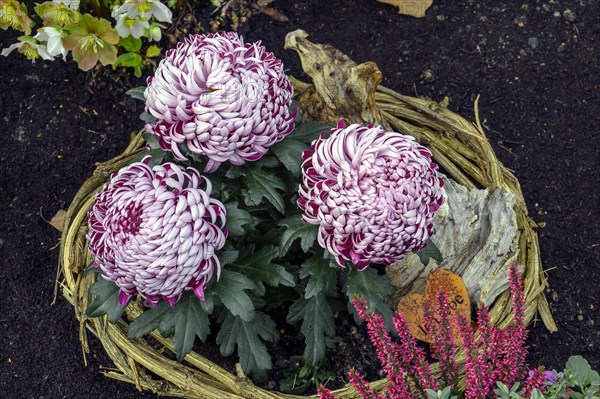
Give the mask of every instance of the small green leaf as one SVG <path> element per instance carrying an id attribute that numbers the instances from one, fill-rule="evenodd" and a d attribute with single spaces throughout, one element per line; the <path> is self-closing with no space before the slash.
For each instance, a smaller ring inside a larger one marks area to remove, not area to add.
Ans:
<path id="1" fill-rule="evenodd" d="M 158 46 L 154 45 L 150 45 L 146 51 L 146 57 L 149 58 L 155 57 L 160 55 L 161 51 L 161 50 Z"/>
<path id="2" fill-rule="evenodd" d="M 214 290 L 218 297 L 225 306 L 234 316 L 238 316 L 247 322 L 251 322 L 255 314 L 254 305 L 251 299 L 246 292 L 246 290 L 252 290 L 256 288 L 255 284 L 247 277 L 240 273 L 226 269 L 225 268 L 222 272 L 219 282 L 215 285 Z"/>
<path id="3" fill-rule="evenodd" d="M 152 124 L 156 123 L 156 118 L 153 116 L 145 112 L 142 112 L 139 117 L 141 120 L 147 123 Z"/>
<path id="4" fill-rule="evenodd" d="M 243 237 L 246 233 L 246 229 L 243 227 L 248 225 L 253 226 L 255 222 L 254 218 L 248 211 L 239 208 L 239 204 L 236 200 L 235 202 L 224 203 L 226 210 L 227 217 L 226 226 L 230 236 L 235 237 Z"/>
<path id="5" fill-rule="evenodd" d="M 285 185 L 281 179 L 269 171 L 265 171 L 259 167 L 253 166 L 245 166 L 244 173 L 246 179 L 247 189 L 243 190 L 244 200 L 248 206 L 261 204 L 263 197 L 274 206 L 280 213 L 285 214 L 285 209 L 284 202 L 277 190 L 285 190 Z"/>
<path id="6" fill-rule="evenodd" d="M 317 139 L 322 132 L 329 132 L 333 126 L 321 124 L 321 123 L 313 121 L 305 121 L 298 125 L 295 129 L 286 139 L 287 140 L 291 139 L 299 141 L 307 144 L 311 144 L 313 140 Z"/>
<path id="7" fill-rule="evenodd" d="M 136 53 L 141 49 L 142 44 L 142 40 L 138 38 L 137 39 L 132 36 L 128 36 L 128 37 L 120 39 L 118 45 L 124 48 L 127 52 L 131 52 Z"/>
<path id="8" fill-rule="evenodd" d="M 293 175 L 297 177 L 301 176 L 302 153 L 309 148 L 306 144 L 300 141 L 291 139 L 287 139 L 271 147 L 272 151 Z"/>
<path id="9" fill-rule="evenodd" d="M 577 385 L 582 387 L 588 385 L 591 381 L 591 375 L 593 370 L 589 364 L 586 359 L 579 355 L 575 356 L 571 356 L 568 360 L 565 367 L 571 372 L 574 381 Z"/>
<path id="10" fill-rule="evenodd" d="M 280 221 L 277 225 L 287 227 L 281 235 L 280 248 L 280 256 L 284 256 L 288 251 L 296 239 L 300 238 L 300 244 L 303 251 L 308 252 L 313 245 L 318 233 L 318 226 L 303 222 L 300 215 L 287 218 Z"/>
<path id="11" fill-rule="evenodd" d="M 119 320 L 125 309 L 119 305 L 119 295 L 120 289 L 116 284 L 103 278 L 99 273 L 96 280 L 89 289 L 89 293 L 95 295 L 95 298 L 91 304 L 86 308 L 86 315 L 92 317 L 99 317 L 106 314 L 109 321 L 114 324 Z"/>
<path id="12" fill-rule="evenodd" d="M 130 52 L 118 56 L 114 64 L 115 67 L 119 66 L 132 67 L 138 67 L 142 64 L 143 60 L 139 54 Z"/>
<path id="13" fill-rule="evenodd" d="M 440 262 L 444 259 L 441 253 L 429 237 L 426 242 L 426 247 L 419 251 L 414 253 L 418 255 L 421 262 L 424 266 L 427 266 L 430 258 L 432 258 L 437 261 Z"/>
<path id="14" fill-rule="evenodd" d="M 151 332 L 157 328 L 165 314 L 172 308 L 166 303 L 162 302 L 155 308 L 151 308 L 146 310 L 131 323 L 129 327 L 128 336 L 131 339 L 139 338 Z"/>
<path id="15" fill-rule="evenodd" d="M 151 149 L 156 149 L 160 148 L 159 146 L 157 137 L 147 132 L 142 134 L 142 137 L 144 141 L 150 148 Z"/>
<path id="16" fill-rule="evenodd" d="M 166 336 L 173 335 L 173 340 L 176 356 L 179 361 L 183 360 L 187 354 L 191 352 L 196 336 L 204 343 L 210 331 L 210 323 L 206 309 L 202 305 L 202 301 L 190 292 L 185 292 L 171 311 L 165 312 L 164 316 L 159 323 L 159 328 L 161 335 Z"/>
<path id="17" fill-rule="evenodd" d="M 385 275 L 378 275 L 377 271 L 373 268 L 368 267 L 360 272 L 356 267 L 349 267 L 346 289 L 346 295 L 351 302 L 356 294 L 361 297 L 367 302 L 367 308 L 382 315 L 389 330 L 393 331 L 392 321 L 393 313 L 389 306 L 386 304 L 385 300 L 393 291 L 391 284 Z M 350 312 L 354 315 L 356 323 L 361 322 L 353 306 L 350 302 L 348 306 Z"/>
<path id="18" fill-rule="evenodd" d="M 324 294 L 320 293 L 308 299 L 302 298 L 296 301 L 290 308 L 287 320 L 290 324 L 301 322 L 301 331 L 305 338 L 306 345 L 303 356 L 305 363 L 314 366 L 318 365 L 324 358 L 326 350 L 326 336 L 333 337 L 335 333 L 334 315 Z"/>
<path id="19" fill-rule="evenodd" d="M 309 277 L 306 286 L 304 298 L 308 299 L 320 293 L 326 293 L 336 287 L 337 283 L 337 267 L 332 267 L 330 262 L 317 255 L 314 255 L 303 263 L 300 272 L 300 277 L 305 278 Z"/>
<path id="20" fill-rule="evenodd" d="M 245 373 L 261 378 L 265 375 L 265 371 L 272 368 L 271 358 L 263 341 L 274 341 L 278 339 L 279 335 L 274 322 L 270 317 L 261 312 L 257 312 L 253 322 L 246 321 L 227 312 L 215 341 L 220 347 L 221 353 L 225 356 L 231 355 L 237 345 L 237 351 L 241 366 Z"/>

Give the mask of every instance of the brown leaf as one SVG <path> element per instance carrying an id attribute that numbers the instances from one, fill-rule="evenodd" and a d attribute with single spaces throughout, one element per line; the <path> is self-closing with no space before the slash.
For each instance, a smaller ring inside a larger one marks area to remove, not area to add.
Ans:
<path id="1" fill-rule="evenodd" d="M 412 16 L 418 18 L 424 17 L 427 10 L 432 4 L 434 0 L 377 0 L 383 3 L 390 4 L 398 7 L 400 14 Z"/>
<path id="2" fill-rule="evenodd" d="M 436 319 L 439 313 L 437 302 L 437 296 L 440 291 L 445 292 L 448 299 L 451 311 L 450 317 L 450 321 L 455 342 L 459 344 L 461 341 L 456 324 L 455 315 L 460 312 L 468 321 L 471 317 L 470 302 L 467 289 L 465 283 L 459 276 L 447 269 L 438 269 L 431 272 L 428 277 L 426 283 L 425 294 L 420 294 L 412 293 L 405 296 L 401 299 L 398 305 L 398 311 L 403 314 L 411 333 L 416 339 L 430 343 L 434 342 L 425 325 L 424 316 L 424 311 L 426 307 L 432 309 L 432 313 Z"/>
<path id="3" fill-rule="evenodd" d="M 61 209 L 57 211 L 57 212 L 48 223 L 56 229 L 61 232 L 62 232 L 65 223 L 67 212 Z"/>
<path id="4" fill-rule="evenodd" d="M 281 12 L 274 8 L 270 7 L 264 7 L 260 9 L 262 13 L 267 15 L 273 19 L 274 20 L 280 22 L 287 22 L 289 21 L 288 17 Z"/>

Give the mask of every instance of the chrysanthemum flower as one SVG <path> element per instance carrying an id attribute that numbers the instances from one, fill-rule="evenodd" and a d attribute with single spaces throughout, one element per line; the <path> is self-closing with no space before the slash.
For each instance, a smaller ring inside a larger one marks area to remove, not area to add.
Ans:
<path id="1" fill-rule="evenodd" d="M 160 296 L 173 306 L 179 299 L 184 290 L 193 290 L 195 295 L 203 299 L 205 285 L 211 278 L 215 270 L 220 276 L 220 264 L 215 252 L 224 245 L 227 233 L 225 227 L 225 208 L 221 202 L 210 197 L 212 187 L 210 181 L 191 168 L 186 170 L 172 163 L 149 167 L 147 156 L 143 161 L 132 164 L 118 172 L 96 197 L 94 203 L 89 212 L 89 250 L 95 258 L 95 266 L 101 269 L 105 278 L 116 283 L 120 288 L 120 302 L 123 307 L 133 295 L 141 294 L 152 307 L 156 305 Z"/>
<path id="2" fill-rule="evenodd" d="M 228 161 L 235 165 L 260 159 L 272 145 L 280 141 L 293 130 L 295 113 L 289 114 L 292 89 L 281 62 L 259 43 L 245 43 L 235 32 L 205 35 L 191 35 L 175 49 L 168 50 L 165 59 L 161 61 L 154 76 L 148 79 L 148 86 L 145 92 L 146 111 L 157 119 L 156 125 L 147 125 L 146 129 L 158 138 L 161 148 L 173 152 L 177 159 L 183 160 L 194 154 L 207 156 L 208 162 L 205 171 L 210 172 L 216 170 L 221 163 Z"/>
<path id="3" fill-rule="evenodd" d="M 304 212 L 303 218 L 305 222 L 319 226 L 318 240 L 321 245 L 334 255 L 342 267 L 347 259 L 362 269 L 372 263 L 389 265 L 402 259 L 408 252 L 420 250 L 426 245 L 426 241 L 434 232 L 431 220 L 443 201 L 442 180 L 437 173 L 438 166 L 431 161 L 431 153 L 411 137 L 394 132 L 387 132 L 379 127 L 356 125 L 347 126 L 342 119 L 329 134 L 323 133 L 303 155 L 303 183 L 300 187 L 298 204 Z"/>

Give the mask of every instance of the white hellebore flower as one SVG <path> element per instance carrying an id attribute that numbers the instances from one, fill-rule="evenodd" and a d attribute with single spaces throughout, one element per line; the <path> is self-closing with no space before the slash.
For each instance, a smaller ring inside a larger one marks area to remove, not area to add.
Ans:
<path id="1" fill-rule="evenodd" d="M 26 37 L 26 40 L 22 40 L 17 43 L 15 43 L 1 51 L 0 55 L 7 56 L 16 49 L 34 62 L 36 58 L 40 57 L 45 60 L 52 60 L 55 58 L 49 54 L 45 46 L 36 42 L 32 37 Z"/>
<path id="2" fill-rule="evenodd" d="M 33 37 L 40 42 L 46 42 L 46 48 L 49 55 L 53 58 L 62 55 L 63 60 L 65 60 L 68 53 L 68 50 L 63 47 L 62 40 L 62 32 L 60 29 L 53 27 L 45 27 L 38 29 L 38 33 Z"/>
<path id="3" fill-rule="evenodd" d="M 120 14 L 117 18 L 117 22 L 115 27 L 120 37 L 125 38 L 131 35 L 133 37 L 137 39 L 141 38 L 144 34 L 145 30 L 150 28 L 148 21 L 141 20 L 140 18 L 131 18 L 125 14 Z"/>
<path id="4" fill-rule="evenodd" d="M 159 0 L 147 0 L 145 3 L 146 7 L 151 6 L 149 11 L 150 15 L 147 17 L 153 16 L 157 21 L 170 23 L 172 20 L 172 13 L 170 9 L 166 5 L 162 4 Z"/>
<path id="5" fill-rule="evenodd" d="M 58 4 L 62 4 L 66 5 L 69 9 L 74 10 L 79 10 L 80 0 L 52 0 L 53 3 Z"/>
<path id="6" fill-rule="evenodd" d="M 132 19 L 138 18 L 144 21 L 149 21 L 153 16 L 157 21 L 170 23 L 172 20 L 172 11 L 158 0 L 126 0 L 121 6 L 114 8 L 111 14 L 113 18 L 118 19 L 120 15 L 126 15 Z"/>

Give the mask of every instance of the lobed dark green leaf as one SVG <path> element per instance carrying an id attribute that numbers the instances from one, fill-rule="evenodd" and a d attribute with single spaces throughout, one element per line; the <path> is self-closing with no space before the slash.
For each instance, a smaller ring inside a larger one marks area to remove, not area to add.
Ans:
<path id="1" fill-rule="evenodd" d="M 88 306 L 86 310 L 86 315 L 90 317 L 99 317 L 106 314 L 109 321 L 114 324 L 118 321 L 124 312 L 124 308 L 119 305 L 119 287 L 114 283 L 103 278 L 101 274 L 98 274 L 96 280 L 89 289 L 90 294 L 95 295 L 95 299 Z"/>
<path id="2" fill-rule="evenodd" d="M 298 177 L 301 175 L 302 153 L 309 148 L 306 144 L 300 141 L 288 138 L 270 148 L 277 157 L 294 176 Z"/>
<path id="3" fill-rule="evenodd" d="M 306 121 L 297 125 L 296 129 L 285 139 L 288 140 L 290 139 L 299 141 L 310 145 L 312 141 L 320 137 L 321 132 L 329 132 L 333 126 L 325 125 L 315 121 Z"/>
<path id="4" fill-rule="evenodd" d="M 227 215 L 226 227 L 227 227 L 230 236 L 235 237 L 243 237 L 246 233 L 246 229 L 243 227 L 250 225 L 251 228 L 254 225 L 255 221 L 254 217 L 247 211 L 238 207 L 239 203 L 236 201 L 230 202 L 224 204 L 226 209 Z"/>
<path id="5" fill-rule="evenodd" d="M 305 291 L 304 297 L 308 299 L 320 293 L 325 293 L 336 288 L 337 284 L 337 266 L 331 267 L 330 262 L 317 255 L 314 255 L 303 263 L 300 272 L 300 278 L 308 278 Z"/>
<path id="6" fill-rule="evenodd" d="M 285 209 L 284 202 L 281 195 L 277 190 L 285 190 L 285 185 L 281 179 L 272 172 L 263 170 L 259 167 L 253 166 L 244 167 L 244 175 L 246 179 L 247 189 L 243 190 L 244 202 L 249 206 L 255 206 L 260 204 L 264 198 L 274 206 L 280 213 L 285 214 Z"/>
<path id="7" fill-rule="evenodd" d="M 379 275 L 375 269 L 369 267 L 361 271 L 352 265 L 349 269 L 345 288 L 346 294 L 350 302 L 354 299 L 356 294 L 365 300 L 369 309 L 382 315 L 389 330 L 393 331 L 392 321 L 393 313 L 389 306 L 386 304 L 385 300 L 393 291 L 390 281 L 385 275 Z M 356 321 L 361 322 L 353 305 L 349 303 L 348 308 L 349 312 L 354 315 Z"/>
<path id="8" fill-rule="evenodd" d="M 177 360 L 183 360 L 187 354 L 191 352 L 196 336 L 204 342 L 210 332 L 210 323 L 207 312 L 200 299 L 190 292 L 185 292 L 171 311 L 166 311 L 158 326 L 162 336 L 168 336 L 173 335 L 173 342 Z"/>
<path id="9" fill-rule="evenodd" d="M 324 358 L 326 350 L 326 336 L 333 337 L 335 333 L 334 315 L 324 294 L 321 292 L 307 299 L 303 298 L 296 301 L 290 308 L 287 321 L 292 324 L 301 322 L 301 331 L 305 338 L 306 345 L 303 356 L 305 363 L 314 366 L 318 365 Z"/>
<path id="10" fill-rule="evenodd" d="M 224 269 L 221 274 L 220 280 L 214 287 L 214 292 L 223 304 L 234 316 L 238 316 L 247 322 L 252 321 L 255 314 L 254 305 L 246 290 L 253 290 L 257 287 L 249 278 L 242 274 L 228 269 Z"/>
<path id="11" fill-rule="evenodd" d="M 156 329 L 157 329 L 161 321 L 165 315 L 171 308 L 166 302 L 162 302 L 155 308 L 151 308 L 146 310 L 131 323 L 129 327 L 128 336 L 130 339 L 134 339 L 142 337 Z"/>
<path id="12" fill-rule="evenodd" d="M 430 258 L 432 258 L 440 263 L 444 258 L 439 250 L 429 237 L 426 242 L 426 247 L 419 251 L 415 252 L 416 255 L 418 255 L 421 262 L 424 266 L 427 266 Z"/>
<path id="13" fill-rule="evenodd" d="M 237 346 L 237 351 L 241 366 L 245 373 L 252 375 L 259 378 L 265 375 L 265 371 L 272 368 L 271 358 L 263 341 L 276 341 L 279 337 L 275 322 L 268 316 L 261 312 L 257 312 L 253 322 L 246 321 L 239 317 L 227 312 L 215 341 L 220 347 L 220 351 L 224 356 L 228 356 L 232 354 Z"/>
<path id="14" fill-rule="evenodd" d="M 255 283 L 258 295 L 264 295 L 265 291 L 264 284 L 274 287 L 281 285 L 291 287 L 295 287 L 295 280 L 293 275 L 282 266 L 271 262 L 278 256 L 279 251 L 277 247 L 273 246 L 265 246 L 256 251 L 247 251 L 240 256 L 233 265 L 232 269 L 242 273 Z"/>
<path id="15" fill-rule="evenodd" d="M 286 227 L 281 236 L 280 245 L 280 256 L 284 256 L 290 249 L 294 241 L 299 238 L 301 247 L 304 252 L 308 252 L 313 245 L 318 233 L 318 226 L 306 223 L 301 220 L 301 215 L 287 218 L 280 221 L 278 225 Z"/>

